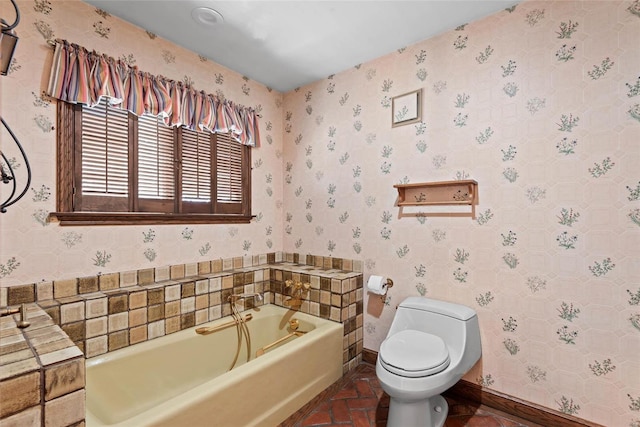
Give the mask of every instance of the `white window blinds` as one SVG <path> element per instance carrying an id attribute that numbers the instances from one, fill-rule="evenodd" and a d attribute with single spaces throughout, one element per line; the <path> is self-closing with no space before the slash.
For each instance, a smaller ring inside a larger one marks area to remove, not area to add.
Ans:
<path id="1" fill-rule="evenodd" d="M 138 197 L 149 199 L 173 199 L 175 191 L 174 146 L 174 130 L 163 123 L 161 119 L 151 116 L 143 116 L 138 118 Z"/>
<path id="2" fill-rule="evenodd" d="M 74 124 L 72 129 L 73 147 L 65 148 L 73 157 L 73 173 L 69 178 L 73 183 L 71 205 L 74 212 L 124 212 L 189 214 L 238 215 L 249 219 L 251 208 L 251 173 L 250 148 L 237 142 L 229 135 L 166 126 L 163 120 L 149 115 L 138 116 L 103 102 L 94 107 L 76 105 L 67 110 L 75 112 L 69 118 Z"/>
<path id="3" fill-rule="evenodd" d="M 129 148 L 128 127 L 128 112 L 110 106 L 104 101 L 92 108 L 83 107 L 82 122 L 82 194 L 117 196 L 126 197 L 128 193 L 129 178 L 128 171 Z"/>
<path id="4" fill-rule="evenodd" d="M 186 129 L 182 129 L 182 200 L 186 201 L 207 202 L 211 202 L 211 134 L 208 132 L 197 132 Z"/>
<path id="5" fill-rule="evenodd" d="M 242 159 L 242 153 L 243 147 L 239 144 L 231 139 L 228 134 L 216 134 L 216 201 L 223 203 L 241 203 L 243 192 L 242 180 L 243 176 Z"/>

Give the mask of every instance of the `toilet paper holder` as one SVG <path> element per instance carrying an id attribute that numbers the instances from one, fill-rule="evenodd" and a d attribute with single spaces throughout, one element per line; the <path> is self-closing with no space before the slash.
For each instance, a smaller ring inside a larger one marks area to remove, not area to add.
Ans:
<path id="1" fill-rule="evenodd" d="M 387 290 L 392 287 L 393 287 L 393 280 L 389 278 L 387 278 L 386 281 L 386 286 Z M 380 295 L 380 298 L 382 302 L 385 302 L 386 294 L 386 292 L 384 295 Z"/>
<path id="2" fill-rule="evenodd" d="M 393 287 L 393 280 L 389 278 L 387 278 L 386 285 L 387 289 Z M 385 296 L 387 295 L 380 295 L 381 299 L 384 303 L 385 300 Z"/>

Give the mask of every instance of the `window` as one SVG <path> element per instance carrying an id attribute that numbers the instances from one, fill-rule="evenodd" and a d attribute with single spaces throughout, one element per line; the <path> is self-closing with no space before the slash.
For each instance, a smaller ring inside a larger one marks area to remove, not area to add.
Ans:
<path id="1" fill-rule="evenodd" d="M 239 144 L 228 135 L 166 126 L 161 118 L 149 116 L 138 116 L 109 104 L 104 100 L 94 107 L 58 102 L 58 173 L 57 212 L 51 214 L 63 224 L 151 224 L 174 223 L 247 223 L 251 218 L 250 147 Z"/>

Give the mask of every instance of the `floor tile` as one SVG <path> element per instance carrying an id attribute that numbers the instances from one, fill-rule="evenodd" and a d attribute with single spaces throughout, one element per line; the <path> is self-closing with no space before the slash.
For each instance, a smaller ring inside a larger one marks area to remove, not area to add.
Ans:
<path id="1" fill-rule="evenodd" d="M 347 405 L 346 400 L 341 399 L 339 400 L 333 400 L 331 403 L 331 410 L 333 417 L 334 422 L 351 422 L 350 411 Z"/>
<path id="2" fill-rule="evenodd" d="M 374 365 L 362 364 L 344 378 L 344 382 L 338 390 L 324 401 L 319 403 L 299 421 L 292 425 L 300 427 L 386 427 L 389 404 L 389 397 L 382 389 L 376 376 Z M 458 402 L 449 399 L 449 413 L 444 427 L 530 427 L 520 422 L 510 419 L 502 413 L 497 414 L 476 406 Z"/>
<path id="3" fill-rule="evenodd" d="M 300 425 L 305 427 L 314 426 L 322 426 L 327 425 L 332 423 L 331 416 L 329 412 L 322 411 L 324 412 L 314 412 L 307 417 Z"/>

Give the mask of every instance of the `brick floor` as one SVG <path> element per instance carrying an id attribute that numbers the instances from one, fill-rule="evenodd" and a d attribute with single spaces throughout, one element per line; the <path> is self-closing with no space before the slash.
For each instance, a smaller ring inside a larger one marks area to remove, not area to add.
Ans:
<path id="1" fill-rule="evenodd" d="M 375 373 L 375 367 L 367 364 L 362 364 L 346 377 L 343 386 L 325 401 L 319 404 L 293 425 L 297 427 L 385 427 L 387 421 L 389 402 L 389 397 L 381 388 Z M 501 414 L 493 413 L 485 409 L 448 399 L 449 411 L 445 427 L 529 427 L 528 425 L 508 418 Z"/>

